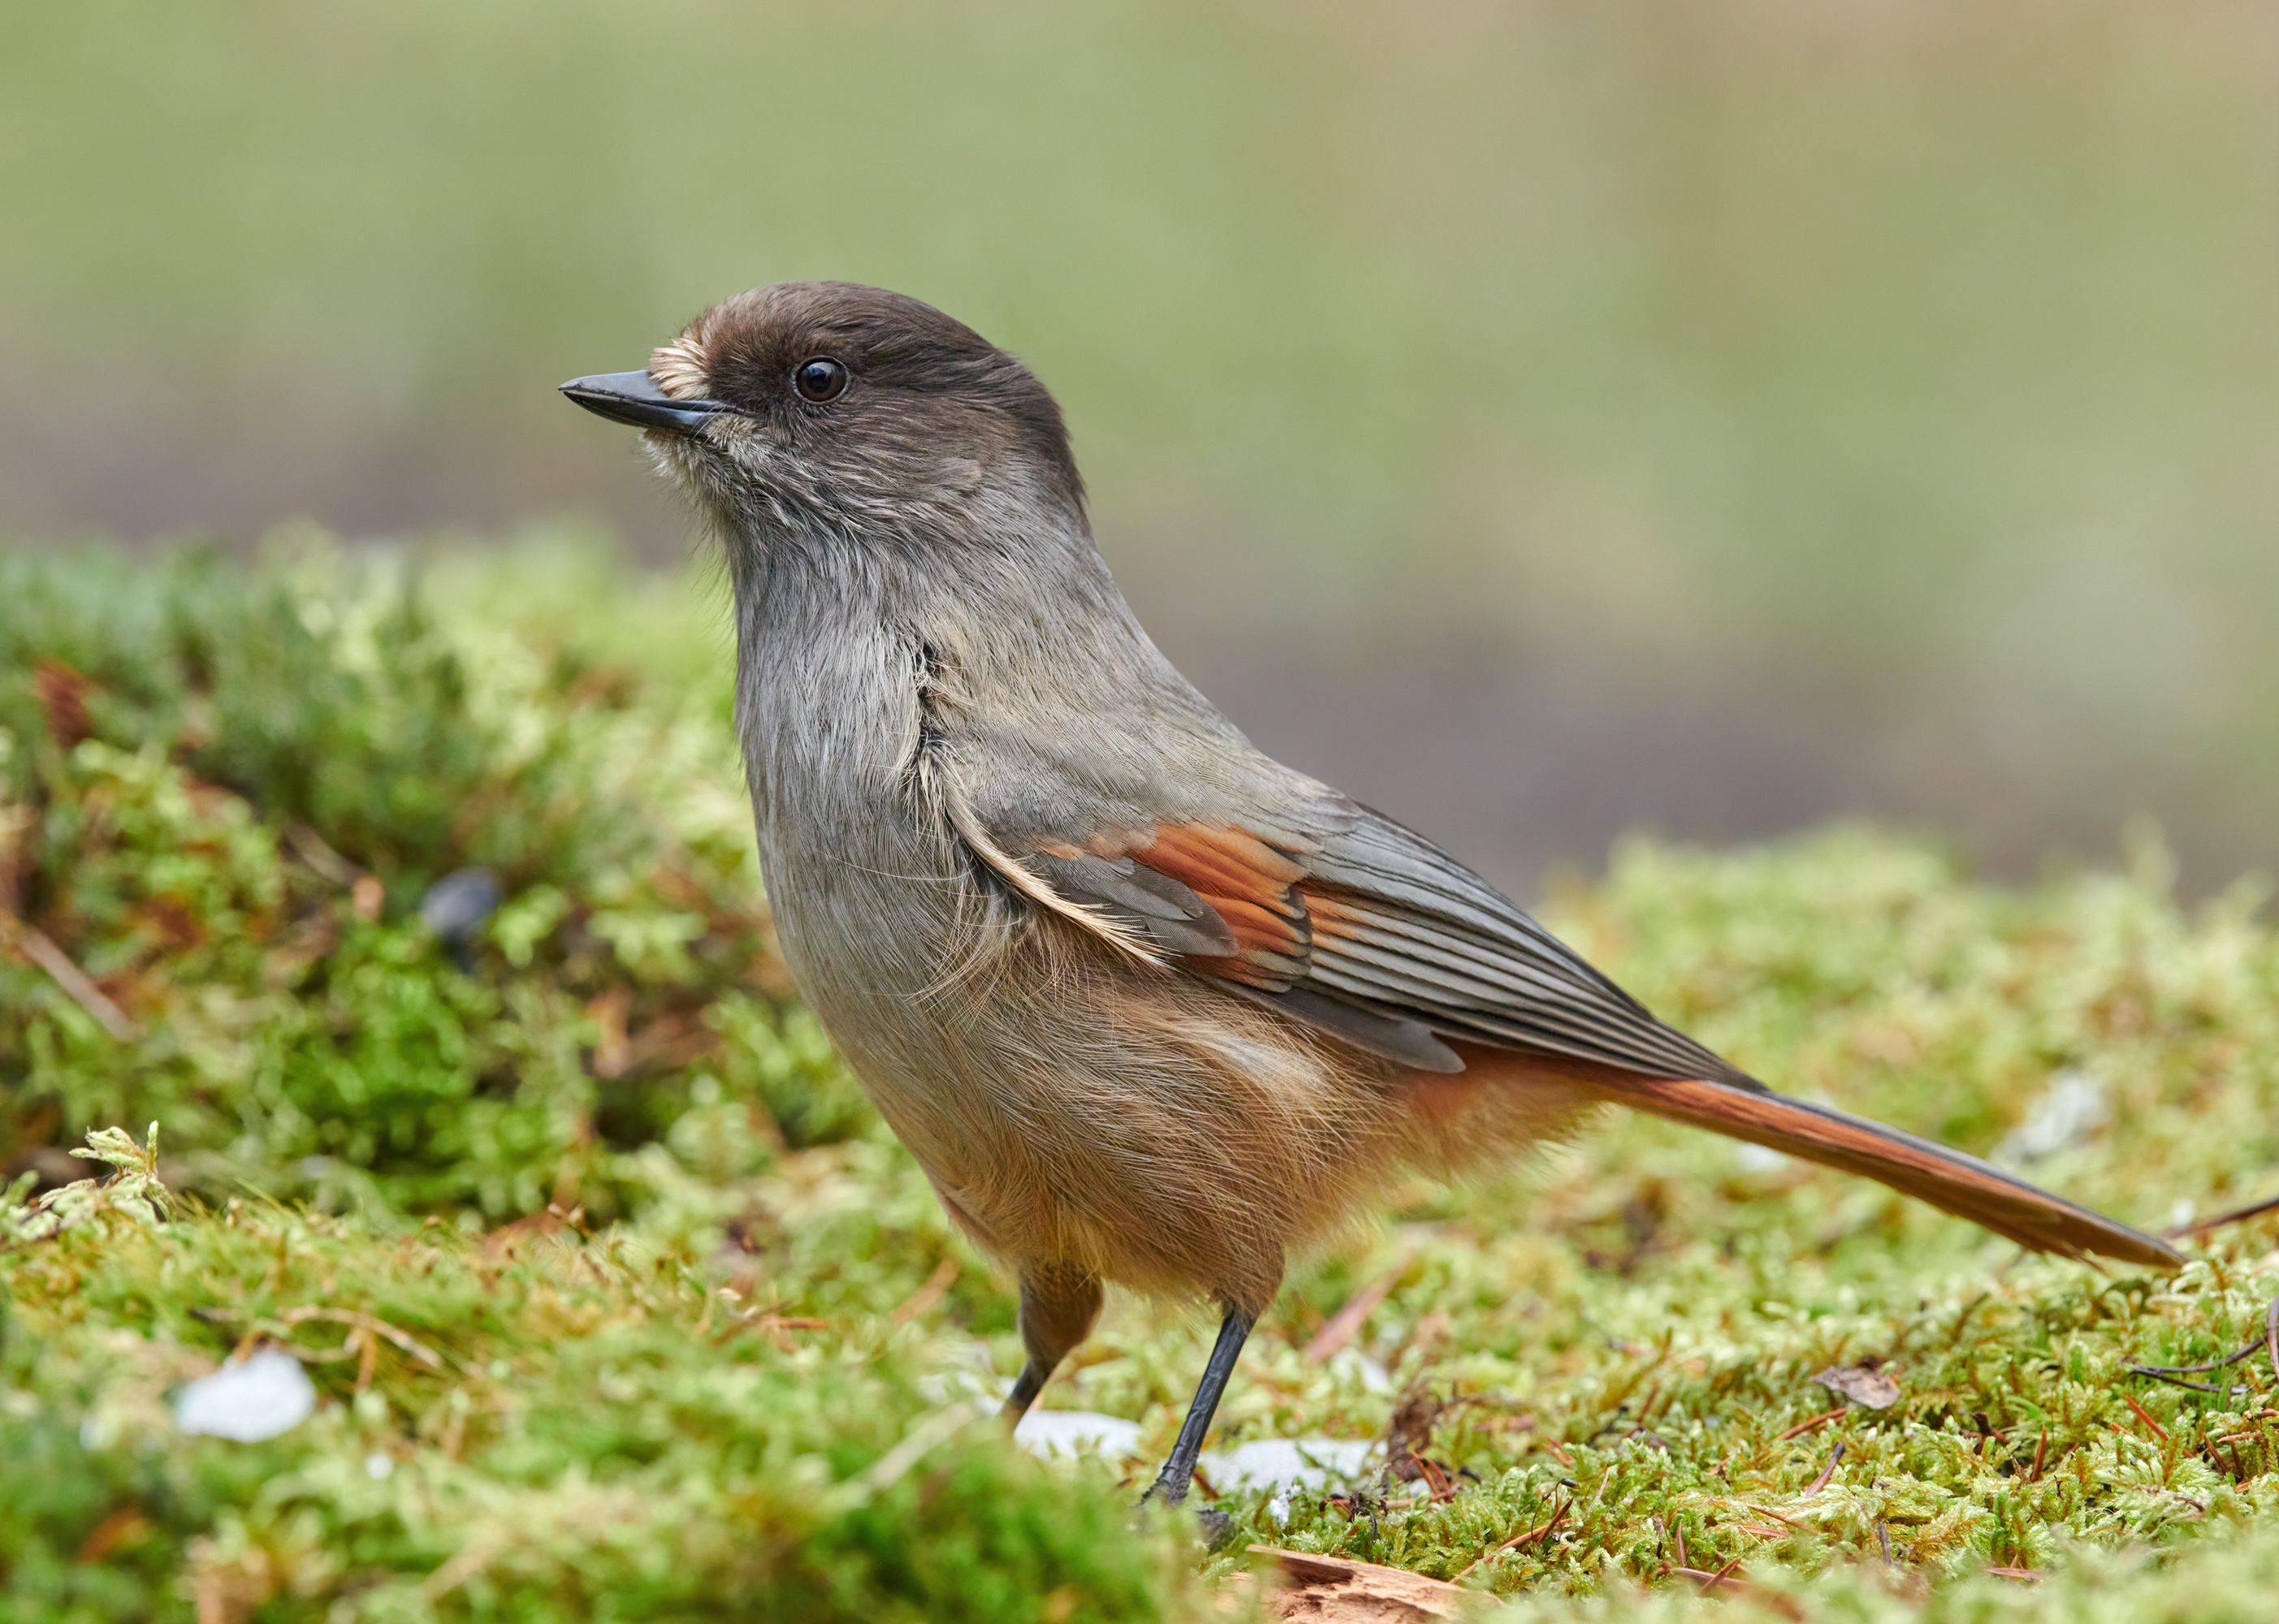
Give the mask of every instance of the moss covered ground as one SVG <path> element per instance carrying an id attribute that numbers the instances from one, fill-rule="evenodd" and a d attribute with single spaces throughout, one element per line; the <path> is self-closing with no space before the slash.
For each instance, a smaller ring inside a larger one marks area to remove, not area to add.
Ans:
<path id="1" fill-rule="evenodd" d="M 41 1620 L 1132 1619 L 1238 1616 L 1262 1605 L 1246 1543 L 1332 1553 L 1456 1581 L 1516 1619 L 2265 1619 L 2279 1567 L 2279 1403 L 2265 1314 L 2279 1287 L 2272 1219 L 2212 1227 L 2171 1278 L 2039 1260 L 1881 1190 L 1657 1124 L 1616 1121 L 1493 1187 L 1410 1190 L 1370 1239 L 1300 1265 L 1245 1358 L 1216 1440 L 1383 1440 L 1382 1468 L 1322 1484 L 1212 1488 L 1239 1537 L 1205 1556 L 1186 1520 L 1131 1514 L 1135 1487 L 1171 1436 L 1208 1339 L 1199 1318 L 1123 1299 L 1045 1403 L 1137 1421 L 1132 1452 L 1046 1462 L 1007 1444 L 986 1411 L 1017 1360 L 1009 1292 L 951 1229 L 799 1006 L 772 949 L 730 733 L 722 620 L 701 579 L 626 577 L 601 547 L 554 538 L 353 555 L 300 536 L 246 563 L 214 555 L 0 555 L 0 1617 Z M 1625 844 L 1602 879 L 1555 887 L 1543 911 L 1654 1006 L 1780 1084 L 1983 1152 L 2146 1226 L 2183 1225 L 2279 1189 L 2279 946 L 2251 886 L 2185 907 L 2149 838 L 2108 869 L 1994 888 L 1922 839 L 1847 829 L 1738 854 Z M 184 1436 L 173 1402 L 185 1384 L 264 1346 L 296 1356 L 318 1393 L 309 1419 L 264 1443 Z M 469 923 L 436 883 L 479 869 L 498 907 Z M 112 1129 L 99 1189 L 70 1149 Z M 2253 1345 L 2237 1362 L 2165 1381 L 2131 1367 L 2201 1365 Z M 1835 1369 L 1877 1408 L 1813 1381 Z"/>

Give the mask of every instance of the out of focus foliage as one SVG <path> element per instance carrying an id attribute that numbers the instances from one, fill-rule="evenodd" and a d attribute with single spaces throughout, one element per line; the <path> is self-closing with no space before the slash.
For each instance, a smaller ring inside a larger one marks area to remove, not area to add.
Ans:
<path id="1" fill-rule="evenodd" d="M 579 579 L 614 609 L 591 639 L 549 627 L 533 591 L 579 561 L 565 554 L 480 588 L 467 571 L 427 575 L 305 547 L 258 572 L 196 553 L 165 558 L 0 556 L 0 906 L 101 984 L 130 1033 L 126 1042 L 21 954 L 0 961 L 0 1161 L 21 1161 L 108 1122 L 164 1120 L 187 1187 L 364 1199 L 412 1214 L 459 1207 L 496 1222 L 557 1204 L 610 1215 L 653 1191 L 665 1131 L 717 1168 L 761 1126 L 797 1141 L 842 1133 L 861 1118 L 814 1025 L 792 1006 L 771 946 L 719 685 L 677 686 L 612 654 L 655 629 L 658 603 L 588 560 Z M 501 905 L 449 943 L 423 917 L 422 900 L 443 877 L 472 868 L 496 885 Z"/>
<path id="2" fill-rule="evenodd" d="M 0 1572 L 10 1620 L 1145 1619 L 1249 1607 L 1233 1552 L 1202 1559 L 1174 1519 L 1132 1520 L 1128 1503 L 1175 1429 L 1204 1346 L 1196 1323 L 1122 1301 L 1045 1402 L 1138 1421 L 1129 1456 L 1047 1467 L 1005 1447 L 986 1412 L 1018 1359 L 1008 1292 L 960 1240 L 796 1004 L 772 951 L 735 762 L 718 617 L 680 582 L 633 577 L 577 548 L 350 558 L 305 538 L 251 567 L 215 556 L 0 559 Z M 1491 1189 L 1410 1191 L 1376 1241 L 1301 1265 L 1246 1354 L 1215 1442 L 1391 1439 L 1393 1472 L 1297 1489 L 1217 1488 L 1241 1537 L 1396 1565 L 1521 1599 L 1515 1618 L 2192 1619 L 2260 1618 L 2279 1558 L 2279 1376 L 2260 1344 L 2279 1275 L 2270 1219 L 2217 1229 L 2172 1280 L 2036 1260 L 1885 1191 L 1652 1122 L 1620 1122 Z M 1715 855 L 1637 843 L 1546 915 L 1646 999 L 1771 1081 L 1992 1155 L 2145 1225 L 2182 1222 L 2279 1186 L 2279 945 L 2250 888 L 2188 909 L 2149 839 L 2117 870 L 1992 891 L 1925 843 L 1841 830 L 1774 850 Z M 259 1344 L 298 1356 L 319 1393 L 311 1418 L 264 1444 L 182 1436 L 169 1395 Z M 163 1155 L 105 1134 L 113 1182 L 58 1190 L 89 1131 L 157 1121 Z M 1884 1410 L 1841 1405 L 1813 1375 L 1869 1362 L 1899 1390 Z M 2166 1384 L 2130 1367 L 2202 1365 L 2256 1343 L 2252 1356 Z M 495 885 L 495 911 L 464 907 L 471 869 Z M 1338 1311 L 1366 1293 L 1376 1306 L 1322 1344 Z"/>
<path id="3" fill-rule="evenodd" d="M 1151 629 L 1215 697 L 1313 770 L 1408 813 L 1502 874 L 1601 859 L 1608 831 L 1640 815 L 1707 839 L 1777 831 L 1846 806 L 1901 807 L 2018 874 L 2053 847 L 2094 855 L 2134 812 L 2162 815 L 2200 885 L 2267 859 L 2279 787 L 2279 396 L 2278 8 L 2267 0 L 1789 0 L 1265 4 L 732 0 L 391 0 L 386 4 L 70 3 L 0 6 L 0 532 L 166 534 L 307 513 L 359 532 L 598 510 L 671 560 L 687 528 L 622 431 L 578 417 L 547 385 L 580 372 L 632 366 L 713 300 L 781 277 L 846 277 L 920 295 L 1032 363 L 1067 410 L 1104 542 Z"/>

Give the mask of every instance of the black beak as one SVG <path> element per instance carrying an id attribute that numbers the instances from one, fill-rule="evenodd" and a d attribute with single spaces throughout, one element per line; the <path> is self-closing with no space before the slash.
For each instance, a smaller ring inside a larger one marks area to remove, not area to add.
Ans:
<path id="1" fill-rule="evenodd" d="M 636 371 L 577 378 L 560 386 L 561 393 L 575 402 L 603 417 L 643 428 L 685 435 L 693 433 L 709 418 L 733 410 L 720 402 L 678 400 L 663 393 L 647 372 Z"/>

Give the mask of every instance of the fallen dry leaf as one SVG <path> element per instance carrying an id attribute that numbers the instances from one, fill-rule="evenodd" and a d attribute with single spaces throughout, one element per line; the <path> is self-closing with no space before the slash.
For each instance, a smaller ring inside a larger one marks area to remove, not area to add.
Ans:
<path id="1" fill-rule="evenodd" d="M 1422 1624 L 1457 1618 L 1477 1593 L 1397 1568 L 1254 1544 L 1249 1554 L 1272 1559 L 1279 1568 L 1279 1582 L 1268 1596 L 1272 1618 L 1313 1624 Z"/>
<path id="2" fill-rule="evenodd" d="M 1895 1379 L 1886 1372 L 1868 1363 L 1856 1366 L 1834 1367 L 1814 1375 L 1809 1379 L 1857 1405 L 1875 1411 L 1888 1408 L 1900 1398 L 1900 1389 Z"/>

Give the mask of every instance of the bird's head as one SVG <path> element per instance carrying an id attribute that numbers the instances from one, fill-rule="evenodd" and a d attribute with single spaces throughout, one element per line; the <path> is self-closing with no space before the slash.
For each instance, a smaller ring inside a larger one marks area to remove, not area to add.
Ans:
<path id="1" fill-rule="evenodd" d="M 1057 403 L 1024 365 L 967 327 L 918 300 L 873 287 L 832 282 L 787 282 L 738 295 L 704 311 L 640 371 L 579 378 L 562 386 L 563 394 L 601 416 L 640 427 L 661 465 L 733 535 L 759 539 L 787 529 L 861 537 L 971 535 L 1082 524 L 1083 492 Z"/>

